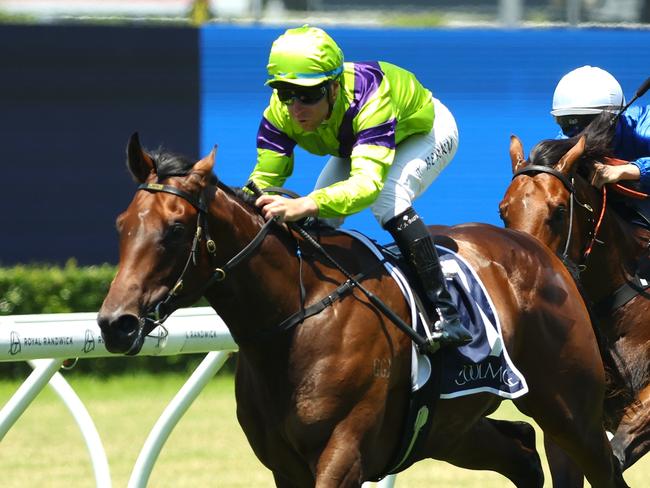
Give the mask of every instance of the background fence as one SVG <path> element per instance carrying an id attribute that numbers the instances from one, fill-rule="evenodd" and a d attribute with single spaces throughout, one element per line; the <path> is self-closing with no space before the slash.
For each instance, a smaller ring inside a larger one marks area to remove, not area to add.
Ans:
<path id="1" fill-rule="evenodd" d="M 0 442 L 43 388 L 49 383 L 70 411 L 80 429 L 88 450 L 97 488 L 110 488 L 112 484 L 108 459 L 94 422 L 81 400 L 63 377 L 57 371 L 66 358 L 94 358 L 112 356 L 105 348 L 94 312 L 70 314 L 21 315 L 0 317 L 0 362 L 29 360 L 35 370 L 0 410 Z M 127 488 L 145 488 L 157 459 L 171 432 L 206 385 L 222 366 L 231 352 L 238 348 L 226 326 L 210 306 L 177 310 L 166 323 L 167 330 L 155 329 L 145 340 L 140 355 L 173 355 L 202 352 L 208 353 L 166 408 L 150 432 L 135 463 Z M 388 476 L 375 486 L 382 488 L 392 488 L 396 477 Z M 368 482 L 365 487 L 376 485 Z"/>

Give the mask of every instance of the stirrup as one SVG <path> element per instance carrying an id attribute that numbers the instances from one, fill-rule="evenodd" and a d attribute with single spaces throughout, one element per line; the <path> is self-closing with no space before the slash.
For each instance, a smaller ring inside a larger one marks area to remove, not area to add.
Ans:
<path id="1" fill-rule="evenodd" d="M 440 319 L 435 324 L 431 339 L 437 342 L 442 347 L 459 347 L 470 343 L 472 339 L 471 333 L 462 325 L 458 319 L 452 320 L 445 320 L 440 313 Z"/>
<path id="2" fill-rule="evenodd" d="M 441 348 L 441 344 L 433 338 L 425 338 L 425 343 L 418 346 L 418 351 L 419 349 L 420 354 L 433 354 L 437 352 Z"/>

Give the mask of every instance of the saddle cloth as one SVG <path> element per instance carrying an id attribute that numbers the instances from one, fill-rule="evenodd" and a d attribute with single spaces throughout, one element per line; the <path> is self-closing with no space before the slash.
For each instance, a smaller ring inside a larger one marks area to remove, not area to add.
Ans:
<path id="1" fill-rule="evenodd" d="M 443 356 L 440 362 L 443 366 L 441 373 L 440 398 L 453 398 L 481 392 L 487 392 L 509 399 L 517 398 L 528 392 L 528 387 L 525 379 L 512 362 L 504 346 L 499 319 L 488 293 L 476 273 L 462 257 L 450 250 L 436 245 L 450 294 L 457 307 L 463 324 L 472 333 L 472 340 L 469 344 L 456 348 L 443 348 L 435 354 Z M 428 332 L 422 315 L 417 308 L 413 290 L 408 283 L 403 273 L 389 257 L 395 253 L 387 250 L 357 231 L 338 229 L 365 244 L 380 260 L 384 261 L 384 266 L 400 287 L 411 310 L 411 324 L 420 334 L 427 336 Z M 432 369 L 430 357 L 420 354 L 413 345 L 412 364 L 412 389 L 414 393 L 422 388 L 431 378 Z"/>

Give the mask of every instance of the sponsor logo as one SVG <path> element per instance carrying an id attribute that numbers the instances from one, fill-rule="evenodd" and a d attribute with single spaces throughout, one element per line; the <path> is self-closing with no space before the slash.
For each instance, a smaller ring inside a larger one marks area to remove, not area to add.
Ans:
<path id="1" fill-rule="evenodd" d="M 438 160 L 439 160 L 448 154 L 452 152 L 454 146 L 455 140 L 448 138 L 435 146 L 434 151 L 427 156 L 425 160 L 426 165 L 427 169 L 429 169 L 437 164 Z"/>
<path id="2" fill-rule="evenodd" d="M 187 331 L 185 335 L 187 339 L 199 339 L 218 338 L 218 333 L 213 330 L 196 330 L 192 331 Z"/>
<path id="3" fill-rule="evenodd" d="M 10 348 L 9 353 L 12 355 L 16 355 L 20 353 L 22 348 L 21 347 L 21 342 L 20 337 L 18 333 L 14 331 L 11 331 L 10 338 Z"/>
<path id="4" fill-rule="evenodd" d="M 480 382 L 483 383 L 491 380 L 495 380 L 511 388 L 520 383 L 519 379 L 516 376 L 508 367 L 500 366 L 495 369 L 490 362 L 486 364 L 467 364 L 459 371 L 454 384 L 461 386 L 470 386 L 474 383 Z"/>
<path id="5" fill-rule="evenodd" d="M 408 215 L 408 214 L 402 216 L 401 222 L 398 223 L 397 228 L 398 231 L 401 231 L 405 229 L 414 222 L 420 219 L 419 215 L 418 214 L 412 215 Z"/>
<path id="6" fill-rule="evenodd" d="M 93 333 L 90 329 L 86 329 L 85 334 L 84 341 L 83 352 L 87 354 L 95 349 L 95 338 Z"/>

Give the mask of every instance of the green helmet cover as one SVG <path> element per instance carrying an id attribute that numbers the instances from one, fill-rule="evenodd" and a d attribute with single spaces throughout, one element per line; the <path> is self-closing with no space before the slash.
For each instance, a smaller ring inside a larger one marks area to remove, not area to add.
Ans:
<path id="1" fill-rule="evenodd" d="M 328 80 L 337 78 L 342 73 L 344 57 L 341 50 L 333 39 L 322 29 L 306 25 L 298 28 L 289 29 L 274 41 L 271 50 L 267 67 L 270 78 L 266 83 L 268 85 L 277 82 L 283 82 L 306 87 L 316 86 Z"/>

